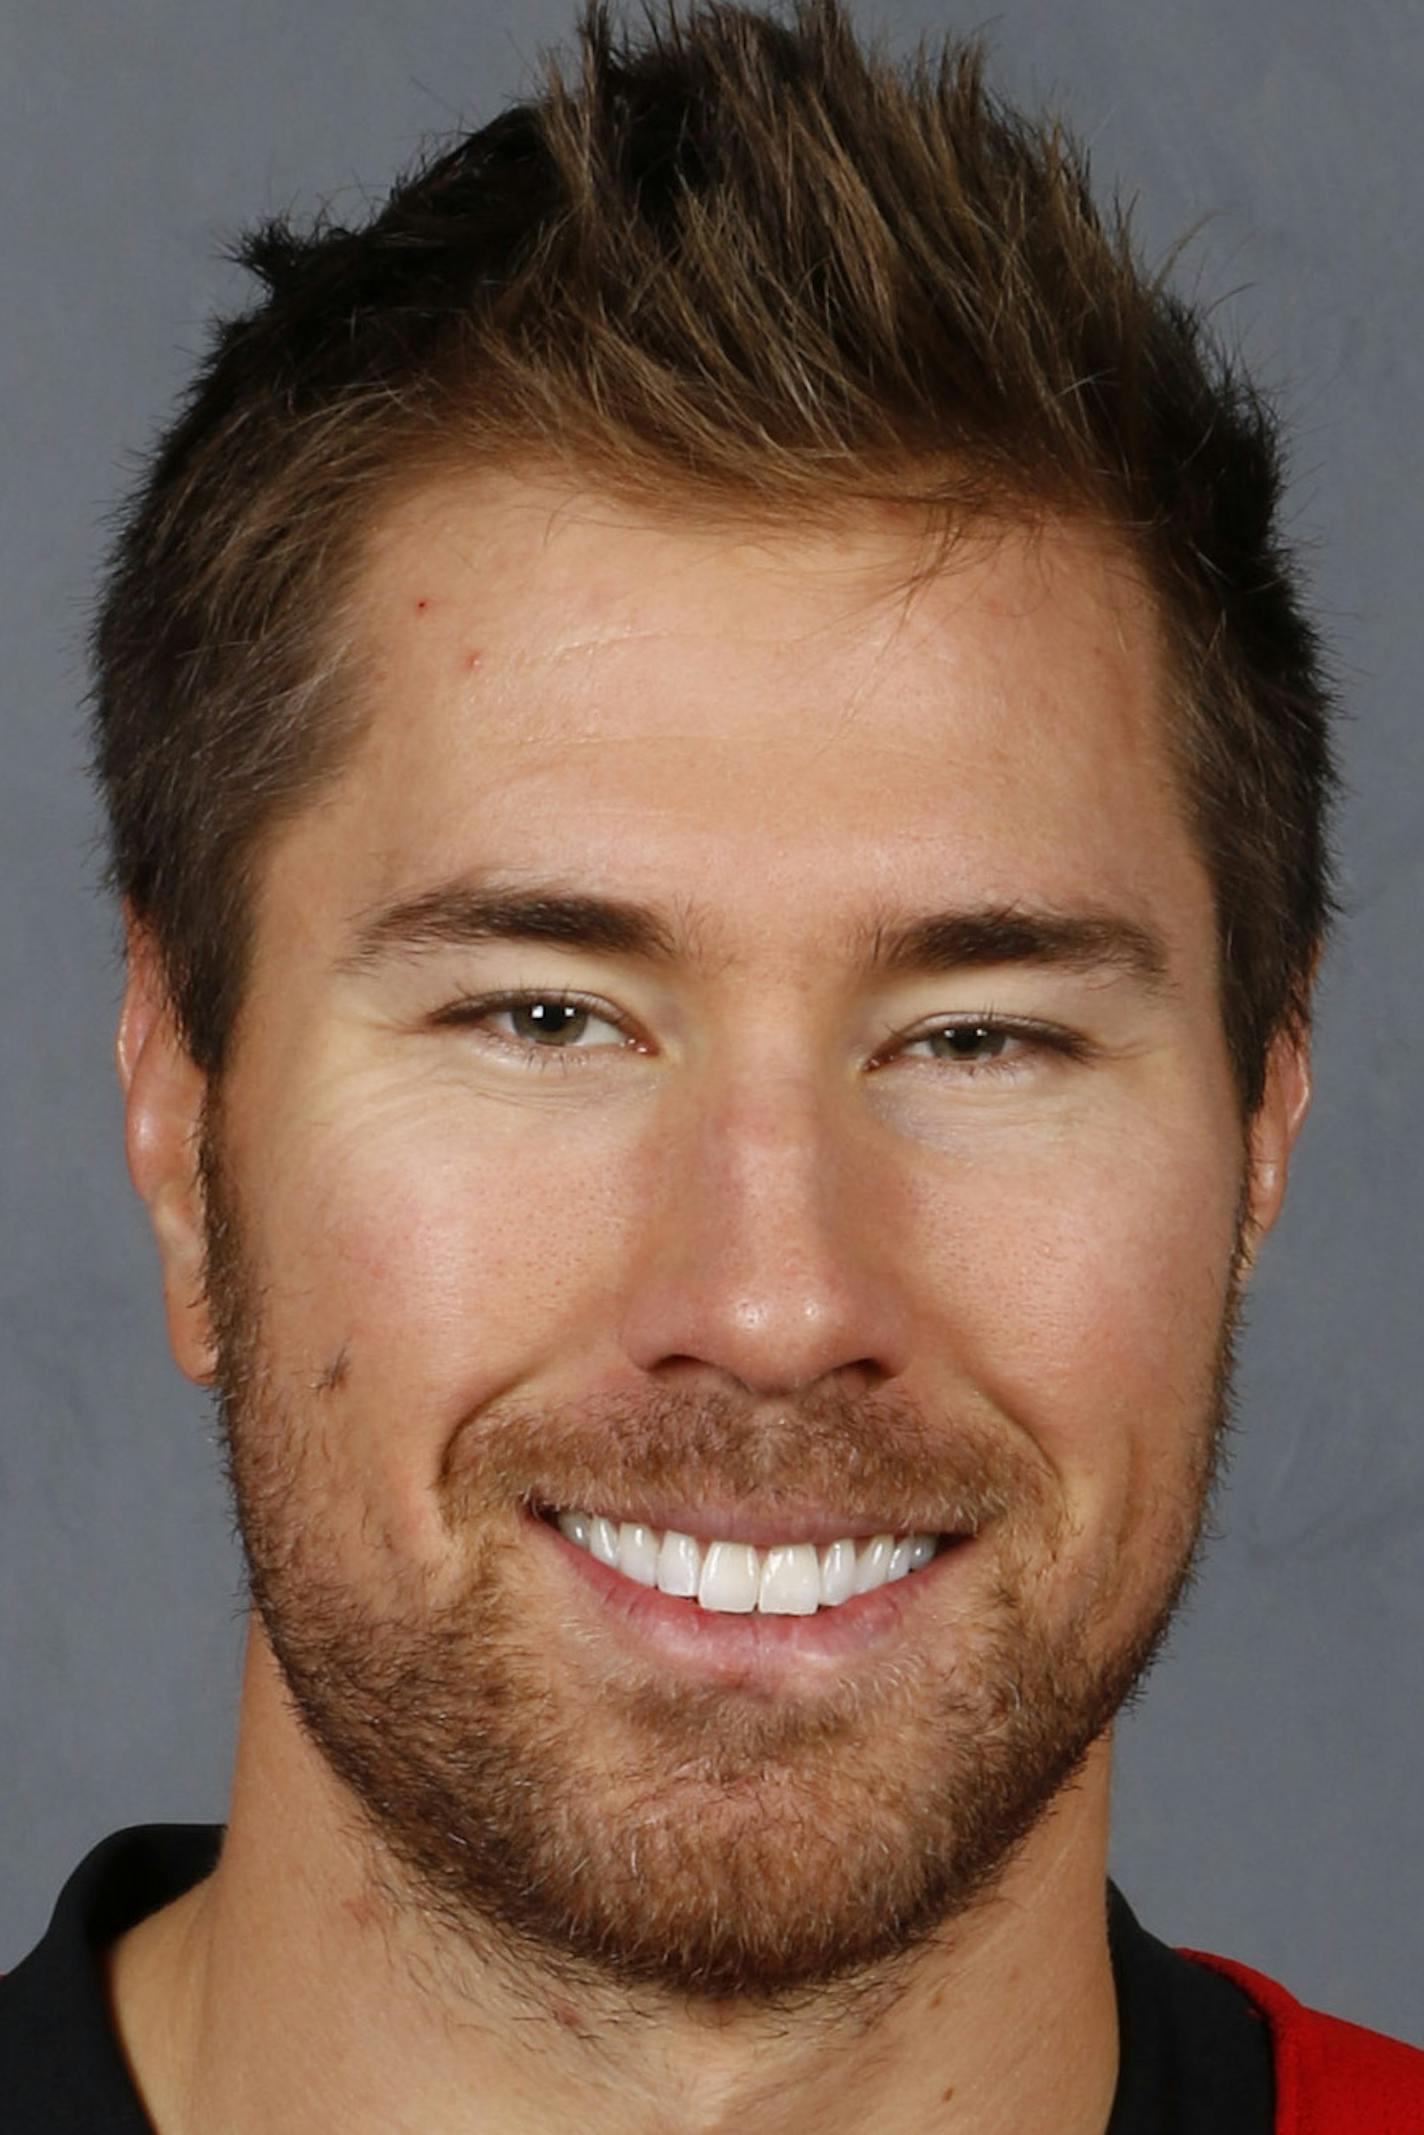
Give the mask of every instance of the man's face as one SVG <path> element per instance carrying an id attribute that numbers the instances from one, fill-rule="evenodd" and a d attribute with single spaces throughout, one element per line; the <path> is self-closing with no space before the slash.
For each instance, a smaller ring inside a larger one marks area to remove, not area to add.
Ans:
<path id="1" fill-rule="evenodd" d="M 361 1802 L 386 1873 L 455 1929 L 559 1968 L 707 1994 L 773 1995 L 831 1980 L 907 1947 L 986 1888 L 1106 1725 L 1158 1640 L 1197 1539 L 1221 1415 L 1247 1154 L 1221 1026 L 1211 895 L 1166 758 L 1161 667 L 1147 606 L 1119 555 L 1066 526 L 963 545 L 941 577 L 907 602 L 908 539 L 885 527 L 793 537 L 711 531 L 487 478 L 404 507 L 373 547 L 357 612 L 371 725 L 353 763 L 263 858 L 252 983 L 207 1148 L 211 1301 L 241 1519 L 264 1623 L 313 1741 Z M 739 1545 L 718 1561 L 735 1583 L 750 1544 L 823 1545 L 884 1532 L 947 1536 L 925 1568 L 815 1614 L 730 1613 L 638 1583 L 557 1531 L 559 1510 Z"/>

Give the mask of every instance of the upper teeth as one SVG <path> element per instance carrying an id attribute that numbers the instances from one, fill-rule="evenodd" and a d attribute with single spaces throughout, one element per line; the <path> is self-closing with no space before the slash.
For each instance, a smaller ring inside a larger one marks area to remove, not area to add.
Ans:
<path id="1" fill-rule="evenodd" d="M 788 1542 L 763 1549 L 732 1541 L 714 1540 L 704 1544 L 687 1534 L 575 1511 L 560 1512 L 556 1522 L 566 1538 L 634 1581 L 672 1595 L 696 1599 L 703 1608 L 721 1612 L 810 1614 L 898 1579 L 928 1563 L 936 1553 L 937 1537 L 934 1533 L 880 1534 L 862 1542 L 848 1536 L 819 1549 L 809 1543 Z"/>

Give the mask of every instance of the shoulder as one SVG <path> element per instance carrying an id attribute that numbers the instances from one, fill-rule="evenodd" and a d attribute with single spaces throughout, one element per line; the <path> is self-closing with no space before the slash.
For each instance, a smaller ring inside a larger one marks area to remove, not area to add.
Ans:
<path id="1" fill-rule="evenodd" d="M 66 1882 L 42 1940 L 0 1982 L 0 2123 L 5 2135 L 60 2135 L 60 2131 L 104 2129 L 106 2135 L 149 2135 L 151 2124 L 134 2089 L 110 2016 L 104 1968 L 105 1953 L 118 1937 L 195 1886 L 215 1865 L 223 1835 L 217 1826 L 148 1825 L 118 1832 L 95 1847 Z"/>
<path id="2" fill-rule="evenodd" d="M 1277 2094 L 1277 2135 L 1419 2135 L 1424 2128 L 1424 2053 L 1402 2042 L 1304 2006 L 1280 1984 L 1246 1966 L 1214 1955 L 1188 1950 L 1181 1954 L 1232 1979 L 1259 2009 L 1271 2033 Z"/>

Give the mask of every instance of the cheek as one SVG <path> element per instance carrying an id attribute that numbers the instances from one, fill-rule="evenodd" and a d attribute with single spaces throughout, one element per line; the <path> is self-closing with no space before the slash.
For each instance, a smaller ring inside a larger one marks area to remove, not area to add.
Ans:
<path id="1" fill-rule="evenodd" d="M 572 1345 L 586 1347 L 618 1248 L 622 1216 L 607 1183 L 619 1171 L 603 1135 L 564 1124 L 551 1133 L 512 1108 L 471 1108 L 370 1094 L 341 1108 L 360 1128 L 346 1128 L 312 1109 L 264 1145 L 260 1161 L 258 1251 L 265 1278 L 264 1329 L 269 1356 L 285 1388 L 318 1422 L 330 1456 L 345 1473 L 361 1470 L 383 1519 L 425 1522 L 452 1434 L 472 1411 L 518 1384 L 527 1384 Z"/>
<path id="2" fill-rule="evenodd" d="M 1035 1441 L 1081 1518 L 1121 1524 L 1129 1504 L 1151 1493 L 1179 1494 L 1199 1453 L 1215 1380 L 1235 1235 L 1239 1173 L 1230 1158 L 1231 1142 L 1196 1133 L 1167 1134 L 1144 1122 L 1136 1134 L 1078 1132 L 1056 1149 L 986 1165 L 978 1178 L 956 1182 L 953 1198 L 977 1201 L 979 1222 L 946 1221 L 943 1206 L 933 1212 L 938 1235 L 971 1239 L 970 1249 L 939 1256 L 936 1275 L 960 1370 L 997 1411 Z"/>

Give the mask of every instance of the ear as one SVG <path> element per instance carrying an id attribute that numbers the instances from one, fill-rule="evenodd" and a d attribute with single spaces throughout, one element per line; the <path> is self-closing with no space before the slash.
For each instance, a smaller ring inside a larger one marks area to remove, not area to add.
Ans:
<path id="1" fill-rule="evenodd" d="M 179 1368 L 198 1384 L 211 1380 L 216 1359 L 204 1289 L 205 1236 L 198 1159 L 206 1078 L 192 1060 L 176 1028 L 155 942 L 127 910 L 127 982 L 116 1035 L 116 1064 L 125 1104 L 125 1144 L 130 1179 L 147 1208 L 158 1248 L 170 1345 Z"/>
<path id="2" fill-rule="evenodd" d="M 1248 1130 L 1248 1170 L 1246 1216 L 1243 1246 L 1246 1268 L 1252 1266 L 1259 1246 L 1274 1224 L 1284 1201 L 1290 1156 L 1307 1111 L 1311 1094 L 1309 1045 L 1305 1033 L 1281 1033 L 1271 1043 L 1262 1098 Z"/>

